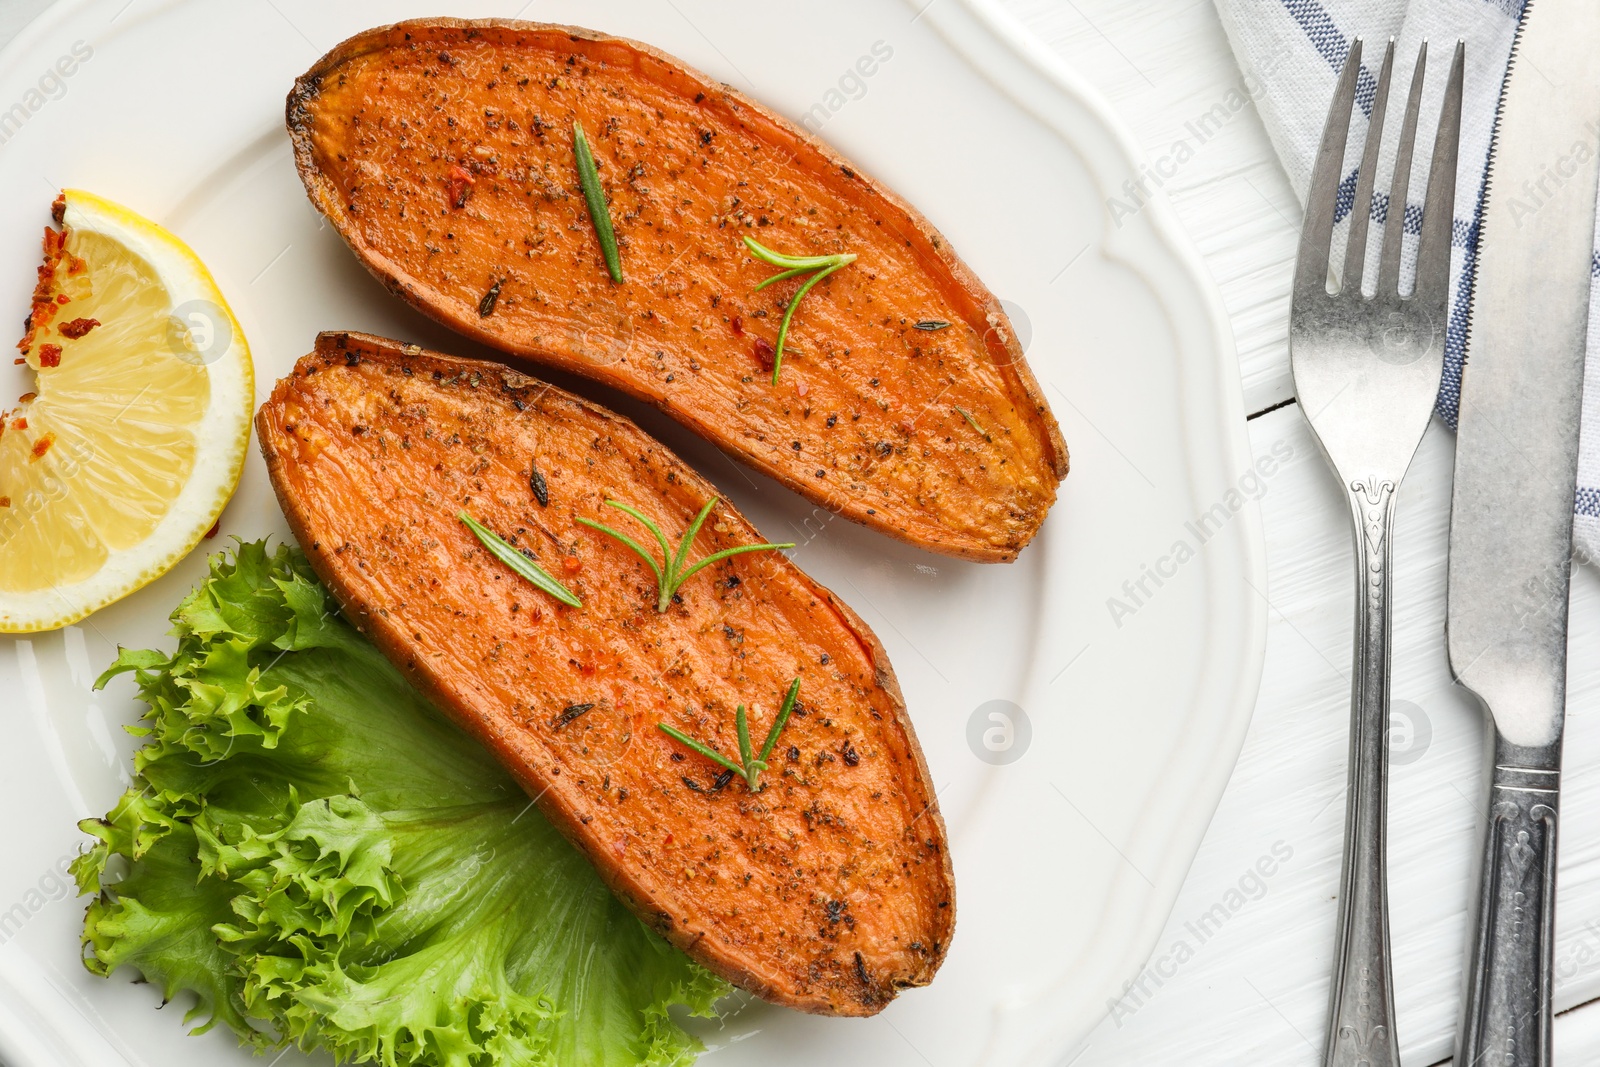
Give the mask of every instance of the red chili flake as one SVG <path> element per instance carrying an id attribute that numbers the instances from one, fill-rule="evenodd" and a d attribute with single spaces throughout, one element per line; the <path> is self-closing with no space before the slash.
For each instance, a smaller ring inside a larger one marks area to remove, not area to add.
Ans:
<path id="1" fill-rule="evenodd" d="M 61 346 L 50 343 L 46 343 L 39 346 L 39 363 L 41 368 L 56 367 L 60 365 L 62 350 Z"/>
<path id="2" fill-rule="evenodd" d="M 735 336 L 744 336 L 743 324 L 741 316 L 735 315 L 730 319 L 730 326 L 732 331 Z"/>
<path id="3" fill-rule="evenodd" d="M 8 496 L 0 496 L 0 507 L 11 507 L 11 498 Z"/>
<path id="4" fill-rule="evenodd" d="M 456 164 L 451 164 L 447 184 L 447 201 L 452 209 L 461 209 L 470 198 L 476 179 L 470 171 Z"/>
<path id="5" fill-rule="evenodd" d="M 758 338 L 754 341 L 753 350 L 754 357 L 763 370 L 771 372 L 774 368 L 775 362 L 775 353 L 771 344 L 762 338 Z"/>
<path id="6" fill-rule="evenodd" d="M 220 517 L 207 532 L 204 536 L 205 539 L 212 539 L 218 534 L 220 527 Z"/>
<path id="7" fill-rule="evenodd" d="M 57 305 L 66 305 L 71 299 L 68 295 L 63 293 L 64 294 L 56 294 L 55 301 Z"/>
<path id="8" fill-rule="evenodd" d="M 85 260 L 70 253 L 67 253 L 68 263 L 68 276 L 74 276 L 81 273 L 87 269 L 87 264 Z"/>
<path id="9" fill-rule="evenodd" d="M 19 357 L 14 360 L 14 365 L 22 365 L 26 363 L 26 357 Z"/>
<path id="10" fill-rule="evenodd" d="M 57 328 L 60 334 L 70 339 L 80 339 L 101 323 L 97 319 L 80 317 L 62 324 Z"/>
<path id="11" fill-rule="evenodd" d="M 28 428 L 28 423 L 26 417 L 20 417 L 12 421 L 11 429 L 16 430 L 24 430 Z"/>
<path id="12" fill-rule="evenodd" d="M 570 575 L 579 573 L 582 568 L 582 561 L 576 556 L 572 555 L 562 556 L 562 569 L 565 573 Z"/>
<path id="13" fill-rule="evenodd" d="M 52 217 L 56 223 L 60 224 L 64 223 L 65 203 L 64 193 L 60 193 L 51 204 L 51 213 Z"/>
<path id="14" fill-rule="evenodd" d="M 54 434 L 47 432 L 38 439 L 32 447 L 32 460 L 35 461 L 43 457 L 53 444 L 55 439 Z"/>
<path id="15" fill-rule="evenodd" d="M 30 402 L 36 398 L 37 394 L 31 391 L 24 394 L 19 398 L 19 403 L 26 403 Z"/>
<path id="16" fill-rule="evenodd" d="M 31 300 L 31 307 L 25 323 L 25 336 L 17 344 L 16 348 L 25 353 L 31 349 L 36 333 L 50 323 L 58 308 L 55 290 L 55 272 L 64 250 L 65 234 L 48 226 L 44 228 L 43 249 L 43 261 L 37 269 L 37 279 Z"/>
<path id="17" fill-rule="evenodd" d="M 795 390 L 797 395 L 804 398 L 808 393 L 808 387 L 806 383 L 803 379 L 797 379 L 795 383 Z"/>

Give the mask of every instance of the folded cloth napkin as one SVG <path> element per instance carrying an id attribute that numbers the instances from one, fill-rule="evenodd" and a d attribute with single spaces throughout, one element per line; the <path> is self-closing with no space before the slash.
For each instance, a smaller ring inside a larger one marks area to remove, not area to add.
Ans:
<path id="1" fill-rule="evenodd" d="M 1465 341 L 1492 124 L 1516 28 L 1526 4 L 1521 0 L 1213 0 L 1239 62 L 1256 93 L 1258 107 L 1278 155 L 1303 202 L 1334 87 L 1354 38 L 1364 40 L 1356 100 L 1361 114 L 1353 117 L 1337 214 L 1336 249 L 1354 202 L 1355 173 L 1387 41 L 1393 36 L 1396 46 L 1386 124 L 1394 141 L 1419 48 L 1425 40 L 1431 44 L 1414 165 L 1402 217 L 1407 263 L 1413 263 L 1431 143 L 1454 42 L 1466 41 L 1463 111 L 1451 260 L 1451 291 L 1445 341 L 1445 367 L 1436 411 L 1453 429 L 1456 423 Z M 1591 311 L 1575 517 L 1578 557 L 1600 561 L 1600 283 L 1600 252 L 1591 262 Z M 1392 150 L 1377 171 L 1366 275 L 1370 289 L 1382 225 L 1389 212 L 1388 181 L 1393 169 Z M 1600 124 L 1584 135 L 1590 150 L 1600 150 Z"/>

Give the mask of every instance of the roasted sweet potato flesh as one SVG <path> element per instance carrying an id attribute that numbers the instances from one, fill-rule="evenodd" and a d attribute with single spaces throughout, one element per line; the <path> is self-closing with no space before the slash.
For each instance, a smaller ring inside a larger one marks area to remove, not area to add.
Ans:
<path id="1" fill-rule="evenodd" d="M 439 19 L 372 30 L 344 42 L 297 81 L 286 108 L 299 171 L 310 195 L 367 267 L 401 296 L 442 323 L 500 349 L 574 371 L 647 400 L 750 464 L 840 514 L 931 550 L 982 561 L 1010 561 L 1036 532 L 1068 467 L 1065 445 L 1000 306 L 926 219 L 804 131 L 741 95 L 647 46 L 564 26 Z M 775 269 L 754 259 L 741 242 L 747 234 L 780 253 L 807 256 L 854 253 L 860 258 L 821 283 L 798 307 L 776 387 L 770 361 L 780 319 L 801 278 L 753 291 Z M 621 249 L 624 283 L 611 282 L 581 191 L 572 148 L 575 118 L 591 140 Z"/>
<path id="2" fill-rule="evenodd" d="M 927 984 L 944 956 L 954 923 L 953 887 L 941 816 L 892 670 L 876 637 L 852 611 L 775 551 L 737 555 L 690 578 L 667 613 L 656 611 L 656 580 L 638 555 L 575 519 L 627 524 L 603 499 L 629 502 L 677 537 L 716 490 L 629 421 L 500 365 L 442 357 L 361 334 L 324 334 L 260 409 L 256 426 L 278 500 L 311 562 L 353 621 L 435 702 L 492 751 L 641 918 L 709 968 L 768 1000 L 812 1012 L 863 1016 L 880 1010 L 902 986 Z M 781 735 L 759 793 L 657 729 L 664 722 L 736 759 L 735 706 L 748 704 L 758 746 L 794 677 L 801 679 L 800 704 Z M 455 516 L 464 510 L 530 554 L 583 601 L 581 609 L 563 606 L 489 555 Z M 691 558 L 763 539 L 735 509 L 723 502 L 700 531 Z"/>

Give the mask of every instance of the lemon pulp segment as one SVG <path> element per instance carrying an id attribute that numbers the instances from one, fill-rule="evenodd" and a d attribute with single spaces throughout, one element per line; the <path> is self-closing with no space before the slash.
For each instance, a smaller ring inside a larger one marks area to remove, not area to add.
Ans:
<path id="1" fill-rule="evenodd" d="M 253 383 L 244 339 L 209 275 L 188 249 L 158 226 L 97 197 L 69 191 L 58 205 L 67 230 L 45 235 L 46 258 L 22 347 L 37 384 L 5 418 L 0 434 L 0 630 L 47 629 L 77 618 L 159 576 L 195 544 L 214 521 L 237 481 L 248 433 Z M 205 308 L 228 334 L 230 351 L 203 353 L 179 310 Z"/>

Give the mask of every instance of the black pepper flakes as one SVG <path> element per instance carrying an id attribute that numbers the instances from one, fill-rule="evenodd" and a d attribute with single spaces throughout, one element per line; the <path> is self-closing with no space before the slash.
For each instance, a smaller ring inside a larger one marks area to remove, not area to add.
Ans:
<path id="1" fill-rule="evenodd" d="M 494 312 L 504 279 L 497 279 L 480 301 L 478 307 L 478 314 L 482 317 L 486 317 Z"/>
<path id="2" fill-rule="evenodd" d="M 549 721 L 552 730 L 558 730 L 585 714 L 597 705 L 593 702 L 570 704 L 563 711 Z"/>
<path id="3" fill-rule="evenodd" d="M 541 507 L 548 507 L 549 501 L 548 485 L 544 476 L 539 470 L 535 462 L 530 461 L 530 472 L 529 485 L 535 499 Z"/>

